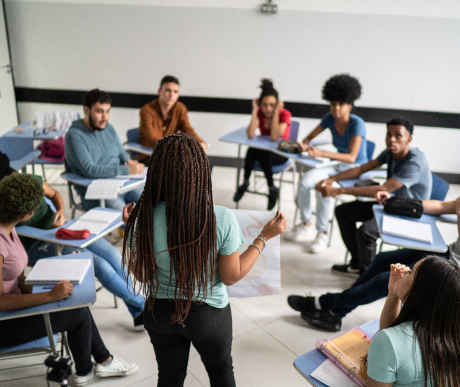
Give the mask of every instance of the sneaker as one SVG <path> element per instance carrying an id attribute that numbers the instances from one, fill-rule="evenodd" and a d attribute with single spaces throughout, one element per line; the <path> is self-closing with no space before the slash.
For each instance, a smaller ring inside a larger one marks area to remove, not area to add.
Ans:
<path id="1" fill-rule="evenodd" d="M 313 242 L 309 247 L 309 253 L 316 254 L 323 252 L 327 247 L 328 241 L 328 237 L 327 233 L 323 232 L 318 232 Z"/>
<path id="2" fill-rule="evenodd" d="M 311 325 L 318 327 L 327 331 L 334 332 L 338 332 L 341 328 L 341 322 L 342 318 L 336 315 L 329 311 L 319 310 L 315 310 L 314 312 L 303 311 L 301 314 L 302 319 Z"/>
<path id="3" fill-rule="evenodd" d="M 308 226 L 303 223 L 299 225 L 294 227 L 293 229 L 289 230 L 283 234 L 284 239 L 288 241 L 297 242 L 306 242 L 311 238 L 311 234 L 313 229 L 312 225 Z"/>
<path id="4" fill-rule="evenodd" d="M 93 381 L 99 378 L 95 371 L 95 370 L 94 366 L 91 371 L 88 375 L 84 376 L 80 376 L 76 374 L 74 374 L 74 386 L 83 386 L 87 385 Z"/>
<path id="5" fill-rule="evenodd" d="M 112 356 L 112 360 L 110 364 L 106 366 L 101 364 L 97 364 L 95 370 L 97 377 L 101 377 L 126 376 L 132 374 L 138 370 L 138 366 L 135 364 L 129 364 L 125 361 L 113 355 Z"/>
<path id="6" fill-rule="evenodd" d="M 134 330 L 137 331 L 143 331 L 145 330 L 144 325 L 143 310 L 138 316 L 133 319 L 134 321 Z"/>
<path id="7" fill-rule="evenodd" d="M 239 186 L 234 196 L 233 201 L 235 202 L 239 202 L 243 196 L 244 194 L 247 190 L 249 186 L 244 184 L 240 186 Z"/>
<path id="8" fill-rule="evenodd" d="M 311 296 L 306 296 L 306 297 L 295 295 L 292 295 L 288 296 L 287 301 L 290 307 L 296 311 L 302 312 L 305 311 L 314 311 L 316 310 L 315 305 L 315 297 Z"/>
<path id="9" fill-rule="evenodd" d="M 274 208 L 279 198 L 279 190 L 277 187 L 273 186 L 269 188 L 268 201 L 267 210 L 270 211 Z"/>
<path id="10" fill-rule="evenodd" d="M 355 267 L 350 264 L 344 264 L 340 265 L 333 265 L 331 270 L 343 273 L 356 274 L 360 275 L 360 269 Z"/>

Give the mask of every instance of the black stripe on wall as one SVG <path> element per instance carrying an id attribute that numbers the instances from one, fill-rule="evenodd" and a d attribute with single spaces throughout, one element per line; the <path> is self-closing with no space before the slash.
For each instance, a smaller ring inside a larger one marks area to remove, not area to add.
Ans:
<path id="1" fill-rule="evenodd" d="M 368 122 L 379 123 L 385 123 L 392 118 L 398 116 L 404 116 L 413 121 L 415 125 L 456 129 L 460 129 L 460 113 L 431 112 L 425 111 L 363 107 L 356 107 L 353 112 Z M 189 111 L 213 113 L 242 114 L 251 114 L 251 100 L 247 99 L 220 98 L 214 97 L 201 97 L 181 96 L 180 100 L 186 105 Z M 15 90 L 17 102 L 26 102 L 81 105 L 85 91 L 46 89 L 16 87 Z M 295 102 L 285 102 L 285 107 L 291 112 L 294 117 L 319 119 L 330 109 L 326 104 L 303 103 Z M 153 94 L 144 94 L 109 92 L 113 100 L 112 106 L 117 107 L 138 109 L 148 102 L 157 97 Z"/>

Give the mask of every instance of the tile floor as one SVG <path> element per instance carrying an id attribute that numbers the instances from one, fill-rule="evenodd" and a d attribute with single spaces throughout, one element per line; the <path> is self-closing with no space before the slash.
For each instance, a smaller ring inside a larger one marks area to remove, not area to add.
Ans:
<path id="1" fill-rule="evenodd" d="M 340 291 L 350 286 L 356 277 L 331 273 L 331 264 L 343 262 L 345 250 L 337 227 L 333 232 L 332 245 L 323 254 L 313 255 L 304 253 L 302 244 L 282 242 L 281 269 L 282 290 L 280 295 L 242 299 L 231 299 L 234 332 L 233 349 L 234 368 L 237 385 L 243 387 L 309 386 L 308 382 L 294 369 L 293 362 L 296 357 L 314 348 L 316 339 L 328 337 L 332 334 L 309 326 L 286 304 L 287 295 L 310 293 L 316 295 L 329 291 Z M 139 372 L 128 377 L 99 380 L 90 385 L 97 386 L 156 386 L 157 368 L 153 350 L 146 332 L 133 332 L 132 320 L 124 304 L 120 301 L 118 309 L 114 309 L 112 295 L 103 289 L 97 296 L 97 302 L 90 308 L 106 345 L 110 351 L 128 361 L 139 364 Z M 233 197 L 236 171 L 228 168 L 215 168 L 213 172 L 214 203 L 234 209 Z M 342 331 L 378 318 L 384 299 L 358 308 L 343 319 Z M 196 351 L 192 348 L 185 387 L 209 386 L 207 374 Z M 47 385 L 44 376 L 36 376 L 17 382 L 1 382 L 5 378 L 19 374 L 5 369 L 15 362 L 0 362 L 0 385 L 14 387 L 18 386 L 35 387 Z M 294 216 L 294 206 L 291 187 L 287 184 L 281 194 L 281 208 L 291 226 Z M 264 197 L 248 194 L 240 201 L 240 208 L 265 211 L 266 201 Z M 453 242 L 458 232 L 455 225 L 441 225 L 440 229 L 447 243 Z M 40 366 L 21 369 L 20 374 L 34 375 L 45 369 Z M 454 199 L 460 192 L 460 186 L 452 186 L 448 194 L 448 199 Z M 58 186 L 59 190 L 67 203 L 67 186 Z M 32 360 L 38 362 L 44 361 L 39 357 Z M 22 364 L 26 360 L 15 360 Z M 121 249 L 121 242 L 116 245 Z"/>

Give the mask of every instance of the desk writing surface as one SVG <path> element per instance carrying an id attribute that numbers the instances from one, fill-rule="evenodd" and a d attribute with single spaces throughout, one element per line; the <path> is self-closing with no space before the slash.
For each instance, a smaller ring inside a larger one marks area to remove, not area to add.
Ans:
<path id="1" fill-rule="evenodd" d="M 128 142 L 123 145 L 126 151 L 127 150 L 132 151 L 143 154 L 147 155 L 151 155 L 153 151 L 153 148 L 146 146 L 142 145 L 138 143 L 130 142 Z"/>
<path id="2" fill-rule="evenodd" d="M 381 236 L 383 242 L 389 244 L 417 250 L 436 252 L 446 252 L 448 248 L 443 239 L 436 225 L 437 216 L 423 214 L 420 219 L 401 217 L 402 218 L 418 222 L 431 223 L 433 242 L 432 244 L 389 235 L 382 233 L 382 229 L 383 215 L 390 216 L 395 216 L 384 212 L 382 205 L 374 205 L 373 210 L 378 227 L 380 236 Z"/>
<path id="3" fill-rule="evenodd" d="M 83 177 L 79 175 L 72 173 L 66 172 L 60 175 L 62 178 L 74 184 L 86 187 L 90 185 L 93 181 L 99 179 L 92 179 Z M 119 194 L 127 192 L 144 184 L 145 184 L 145 179 L 129 179 L 123 186 L 118 192 Z M 111 179 L 116 179 L 116 177 L 112 177 Z"/>
<path id="4" fill-rule="evenodd" d="M 10 165 L 13 169 L 18 170 L 31 163 L 39 157 L 40 157 L 41 153 L 40 151 L 33 151 L 28 153 L 28 154 L 21 158 L 16 160 L 10 160 Z"/>
<path id="5" fill-rule="evenodd" d="M 40 134 L 37 133 L 41 132 L 41 128 L 31 127 L 33 125 L 29 122 L 18 125 L 3 135 L 3 136 L 8 137 L 13 137 L 26 139 L 45 140 L 56 139 L 61 137 L 65 134 L 65 130 L 61 129 L 57 130 L 50 130 L 46 133 Z M 21 133 L 17 133 L 16 131 L 19 127 L 22 131 Z M 37 131 L 35 135 L 34 134 L 35 128 Z"/>
<path id="6" fill-rule="evenodd" d="M 327 385 L 321 382 L 315 378 L 310 375 L 313 371 L 317 369 L 327 358 L 322 352 L 316 348 L 296 358 L 294 362 L 294 366 L 296 369 L 311 385 L 321 387 L 327 387 Z M 375 320 L 367 323 L 359 327 L 363 330 L 363 331 L 371 337 L 379 330 L 379 321 Z"/>
<path id="7" fill-rule="evenodd" d="M 0 311 L 0 319 L 9 319 L 26 316 L 58 311 L 80 307 L 88 306 L 94 303 L 96 299 L 94 276 L 94 268 L 92 260 L 92 254 L 88 252 L 55 257 L 45 258 L 44 259 L 91 259 L 91 264 L 82 282 L 78 285 L 74 285 L 74 290 L 72 295 L 67 299 L 48 303 L 27 308 L 11 311 Z M 34 285 L 33 289 L 33 293 L 37 293 L 49 291 L 49 289 L 43 289 L 44 286 L 50 286 L 48 285 Z"/>
<path id="8" fill-rule="evenodd" d="M 302 158 L 300 154 L 295 154 L 282 152 L 277 149 L 279 142 L 283 139 L 279 139 L 276 141 L 272 141 L 269 136 L 258 135 L 251 139 L 247 137 L 246 131 L 246 127 L 239 129 L 232 132 L 219 138 L 220 141 L 228 142 L 260 149 L 267 150 L 293 160 L 302 164 L 312 167 L 318 167 L 338 164 L 338 162 L 334 160 L 328 162 L 324 162 L 313 159 Z M 323 142 L 320 139 L 319 144 Z"/>
<path id="9" fill-rule="evenodd" d="M 122 220 L 122 214 L 120 211 L 108 208 L 97 207 L 94 209 L 105 211 L 117 212 L 120 215 L 114 220 L 100 233 L 96 235 L 92 234 L 86 239 L 71 240 L 65 239 L 60 239 L 56 237 L 56 231 L 60 228 L 67 228 L 76 221 L 78 217 L 65 223 L 63 226 L 48 230 L 44 230 L 29 226 L 20 226 L 15 228 L 18 235 L 48 242 L 55 244 L 73 247 L 77 249 L 81 249 L 86 247 L 96 240 L 97 240 L 123 224 Z"/>

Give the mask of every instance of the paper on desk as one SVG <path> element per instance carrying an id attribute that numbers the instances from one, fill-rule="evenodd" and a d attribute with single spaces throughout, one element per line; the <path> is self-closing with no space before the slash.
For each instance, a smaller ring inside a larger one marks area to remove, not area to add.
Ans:
<path id="1" fill-rule="evenodd" d="M 427 223 L 419 222 L 406 219 L 402 219 L 397 217 L 384 215 L 382 223 L 382 233 L 385 234 L 409 239 L 433 244 L 432 229 L 431 224 Z"/>
<path id="2" fill-rule="evenodd" d="M 147 175 L 147 172 L 148 168 L 144 168 L 143 172 L 137 174 L 121 175 L 116 176 L 117 179 L 123 178 L 124 179 L 145 179 Z"/>
<path id="3" fill-rule="evenodd" d="M 306 159 L 315 160 L 319 162 L 323 163 L 331 161 L 331 159 L 324 157 L 318 157 L 310 156 L 308 152 L 301 152 L 300 157 Z"/>
<path id="4" fill-rule="evenodd" d="M 360 387 L 355 383 L 341 370 L 329 359 L 327 359 L 315 370 L 310 375 L 315 378 L 330 387 Z"/>
<path id="5" fill-rule="evenodd" d="M 266 247 L 259 256 L 254 265 L 245 277 L 235 284 L 227 287 L 229 297 L 236 297 L 240 298 L 265 296 L 275 294 L 279 294 L 281 289 L 280 270 L 280 237 L 276 236 L 268 241 Z M 235 215 L 241 230 L 245 239 L 245 243 L 240 247 L 240 253 L 244 252 L 262 230 L 264 224 L 275 217 L 275 212 L 261 211 L 235 210 L 231 210 Z"/>
<path id="6" fill-rule="evenodd" d="M 67 228 L 70 230 L 81 230 L 85 229 L 89 230 L 91 234 L 98 234 L 104 230 L 110 223 L 120 216 L 120 212 L 99 210 L 92 209 L 83 215 L 78 218 L 72 225 Z"/>
<path id="7" fill-rule="evenodd" d="M 129 180 L 113 179 L 97 179 L 92 182 L 88 187 L 85 196 L 85 200 L 98 199 L 116 199 L 118 196 L 118 190 Z"/>

